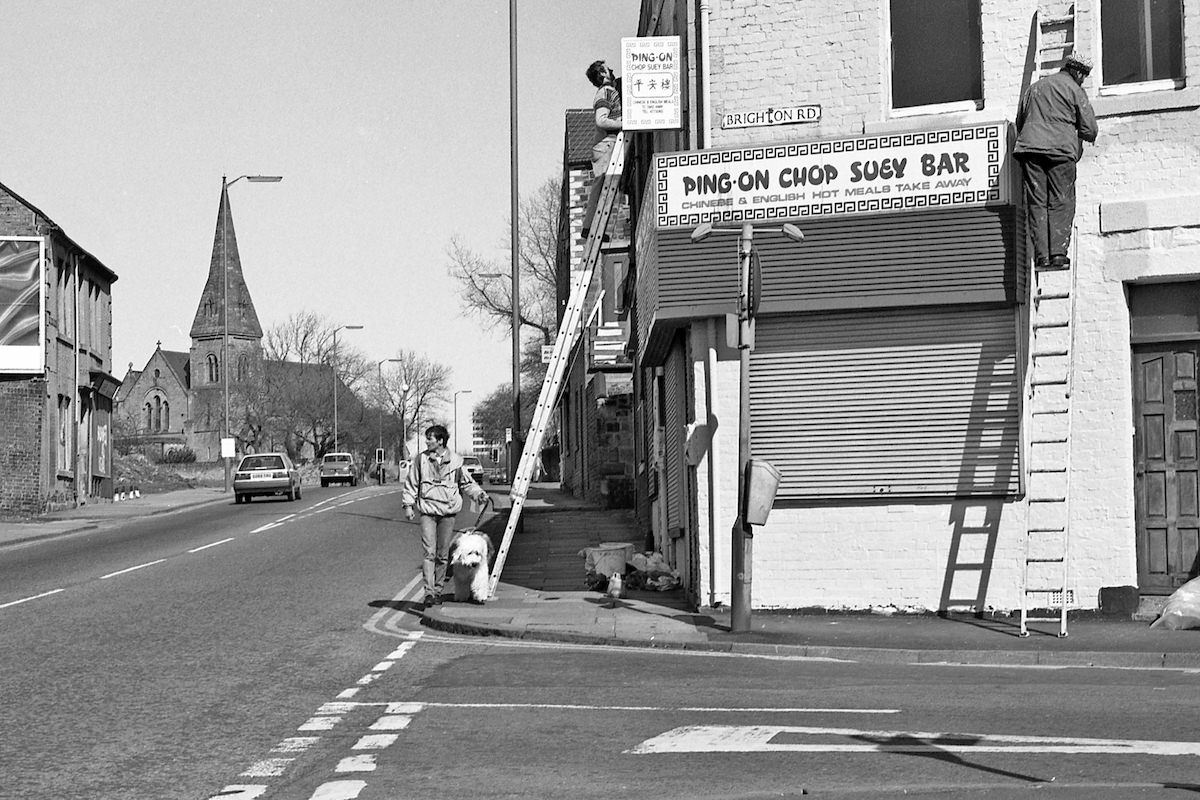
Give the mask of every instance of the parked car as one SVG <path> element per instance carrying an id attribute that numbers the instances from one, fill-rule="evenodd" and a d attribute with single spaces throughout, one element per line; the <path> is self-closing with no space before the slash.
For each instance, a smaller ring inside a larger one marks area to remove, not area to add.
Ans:
<path id="1" fill-rule="evenodd" d="M 285 453 L 259 453 L 243 456 L 234 474 L 232 483 L 235 497 L 235 503 L 249 502 L 253 496 L 286 496 L 289 501 L 301 499 L 301 478 L 299 472 Z"/>
<path id="2" fill-rule="evenodd" d="M 320 483 L 323 488 L 334 482 L 348 483 L 352 486 L 356 486 L 358 482 L 358 467 L 352 454 L 343 452 L 325 454 L 320 465 Z"/>
<path id="3" fill-rule="evenodd" d="M 482 484 L 484 480 L 484 471 L 479 458 L 474 456 L 463 456 L 463 467 L 469 476 L 478 483 Z"/>

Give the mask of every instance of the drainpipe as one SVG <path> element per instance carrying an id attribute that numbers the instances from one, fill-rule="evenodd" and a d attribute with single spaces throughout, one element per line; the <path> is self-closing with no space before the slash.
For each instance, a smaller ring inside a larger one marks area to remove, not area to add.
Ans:
<path id="1" fill-rule="evenodd" d="M 75 503 L 77 507 L 82 504 L 83 496 L 80 477 L 79 431 L 82 420 L 82 404 L 80 396 L 79 369 L 80 361 L 79 348 L 80 344 L 79 295 L 80 269 L 78 253 L 72 253 L 73 269 L 73 325 L 72 338 L 74 355 L 73 364 L 73 392 L 70 402 L 74 410 L 71 430 L 73 471 L 73 478 L 75 486 Z"/>
<path id="2" fill-rule="evenodd" d="M 710 46 L 709 38 L 710 4 L 709 0 L 699 0 L 698 11 L 698 59 L 700 70 L 698 77 L 701 112 L 701 138 L 697 145 L 699 150 L 711 146 L 711 102 L 709 55 Z"/>
<path id="3" fill-rule="evenodd" d="M 716 319 L 710 317 L 707 321 L 707 349 L 705 385 L 705 403 L 709 436 L 707 473 L 709 494 L 708 510 L 708 548 L 709 552 L 708 581 L 709 607 L 714 607 L 716 602 L 716 533 L 721 514 L 718 490 L 717 438 L 716 431 L 717 411 L 715 407 L 716 396 L 714 383 L 716 379 L 717 367 L 717 330 Z"/>

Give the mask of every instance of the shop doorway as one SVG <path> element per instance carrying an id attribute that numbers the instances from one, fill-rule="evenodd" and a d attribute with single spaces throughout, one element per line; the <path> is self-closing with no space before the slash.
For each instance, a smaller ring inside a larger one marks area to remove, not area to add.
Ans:
<path id="1" fill-rule="evenodd" d="M 1128 285 L 1130 316 L 1134 428 L 1134 474 L 1138 588 L 1143 595 L 1167 595 L 1200 572 L 1197 556 L 1200 545 L 1200 432 L 1198 428 L 1197 368 L 1200 361 L 1200 280 Z"/>
<path id="2" fill-rule="evenodd" d="M 1197 555 L 1200 542 L 1200 456 L 1198 452 L 1197 367 L 1200 342 L 1134 346 L 1135 476 L 1139 590 L 1142 594 L 1169 594 L 1197 573 Z"/>

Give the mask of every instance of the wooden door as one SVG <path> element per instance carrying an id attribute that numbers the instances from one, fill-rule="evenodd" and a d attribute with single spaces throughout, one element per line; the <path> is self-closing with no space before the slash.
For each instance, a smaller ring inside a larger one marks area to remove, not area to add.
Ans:
<path id="1" fill-rule="evenodd" d="M 1197 574 L 1197 555 L 1200 536 L 1200 462 L 1198 458 L 1197 403 L 1197 342 L 1138 346 L 1134 347 L 1135 477 L 1139 589 L 1142 594 L 1167 594 Z"/>

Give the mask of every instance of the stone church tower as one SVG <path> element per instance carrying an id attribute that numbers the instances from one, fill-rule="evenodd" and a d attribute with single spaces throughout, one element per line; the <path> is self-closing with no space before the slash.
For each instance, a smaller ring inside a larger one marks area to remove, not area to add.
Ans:
<path id="1" fill-rule="evenodd" d="M 244 391 L 252 372 L 260 362 L 263 333 L 243 275 L 230 206 L 227 183 L 223 180 L 220 203 L 208 276 L 190 332 L 192 342 L 189 355 L 192 389 L 189 439 L 199 461 L 215 460 L 220 457 L 220 441 L 226 430 L 226 392 L 228 392 L 228 428 L 231 436 L 237 438 L 244 421 Z"/>

